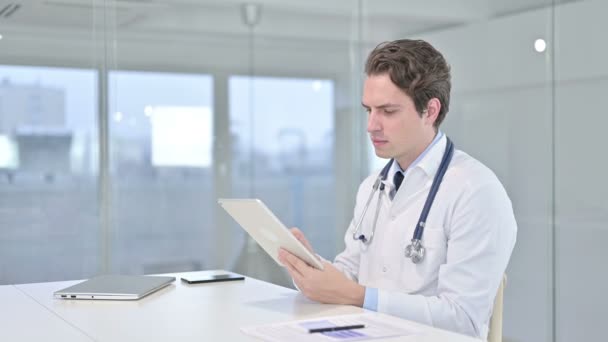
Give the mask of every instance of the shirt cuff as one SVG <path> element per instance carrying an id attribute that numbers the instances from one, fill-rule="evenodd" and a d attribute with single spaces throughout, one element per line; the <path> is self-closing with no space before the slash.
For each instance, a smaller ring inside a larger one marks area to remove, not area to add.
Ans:
<path id="1" fill-rule="evenodd" d="M 378 289 L 376 288 L 372 288 L 366 287 L 365 292 L 363 307 L 363 308 L 374 311 L 377 311 L 378 303 Z"/>

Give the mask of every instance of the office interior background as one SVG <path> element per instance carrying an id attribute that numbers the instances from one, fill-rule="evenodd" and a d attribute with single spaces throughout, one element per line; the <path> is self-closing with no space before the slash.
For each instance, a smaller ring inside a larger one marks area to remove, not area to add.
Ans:
<path id="1" fill-rule="evenodd" d="M 443 129 L 460 148 L 485 163 L 500 177 L 512 200 L 519 227 L 518 240 L 508 270 L 504 319 L 505 341 L 548 341 L 603 340 L 608 276 L 603 261 L 607 259 L 608 185 L 603 176 L 607 164 L 601 137 L 608 123 L 604 101 L 608 87 L 607 1 L 488 0 L 352 0 L 260 0 L 253 3 L 231 0 L 17 0 L 0 2 L 0 284 L 81 279 L 100 273 L 142 274 L 224 268 L 290 287 L 290 279 L 215 203 L 219 197 L 256 197 L 262 199 L 287 226 L 300 226 L 323 257 L 331 258 L 343 248 L 343 235 L 350 221 L 359 181 L 385 162 L 374 156 L 365 131 L 366 115 L 360 104 L 365 56 L 381 41 L 403 38 L 425 38 L 443 52 L 453 70 L 452 105 Z"/>

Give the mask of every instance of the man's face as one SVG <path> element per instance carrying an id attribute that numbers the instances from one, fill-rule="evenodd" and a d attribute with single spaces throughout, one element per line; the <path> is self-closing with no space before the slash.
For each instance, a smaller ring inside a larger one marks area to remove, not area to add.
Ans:
<path id="1" fill-rule="evenodd" d="M 430 143 L 435 135 L 435 130 L 433 126 L 433 122 L 424 111 L 421 118 L 415 107 L 413 100 L 392 82 L 389 75 L 385 73 L 377 75 L 370 75 L 366 80 L 364 86 L 362 104 L 368 112 L 368 121 L 367 130 L 375 150 L 376 155 L 382 158 L 395 158 L 402 168 L 407 168 L 415 159 Z"/>

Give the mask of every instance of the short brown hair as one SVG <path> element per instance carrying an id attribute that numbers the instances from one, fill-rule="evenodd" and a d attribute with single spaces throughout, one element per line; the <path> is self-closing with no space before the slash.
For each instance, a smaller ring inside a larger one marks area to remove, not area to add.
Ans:
<path id="1" fill-rule="evenodd" d="M 450 67 L 441 53 L 428 43 L 422 40 L 415 40 L 403 39 L 390 42 L 381 43 L 371 52 L 366 62 L 365 69 L 366 76 L 377 75 L 387 73 L 393 83 L 411 97 L 420 116 L 425 109 L 430 99 L 437 98 L 441 104 L 441 108 L 435 123 L 435 128 L 439 126 L 444 119 L 449 109 L 451 84 Z"/>

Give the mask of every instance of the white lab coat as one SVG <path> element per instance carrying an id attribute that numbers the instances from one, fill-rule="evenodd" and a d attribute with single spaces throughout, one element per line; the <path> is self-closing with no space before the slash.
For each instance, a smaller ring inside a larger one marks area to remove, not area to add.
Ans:
<path id="1" fill-rule="evenodd" d="M 426 251 L 425 259 L 417 265 L 404 256 L 404 250 L 409 243 L 445 149 L 447 140 L 445 135 L 414 168 L 408 170 L 402 184 L 392 202 L 388 196 L 392 186 L 388 180 L 383 194 L 374 238 L 370 245 L 366 246 L 352 238 L 355 223 L 359 219 L 378 173 L 374 173 L 360 184 L 352 222 L 345 236 L 346 249 L 335 258 L 334 265 L 352 279 L 367 287 L 378 288 L 378 311 L 441 328 L 486 339 L 493 303 L 515 243 L 517 227 L 510 201 L 503 187 L 492 171 L 462 151 L 456 150 L 429 214 L 422 240 Z M 376 193 L 365 216 L 360 232 L 369 237 L 378 202 Z"/>

